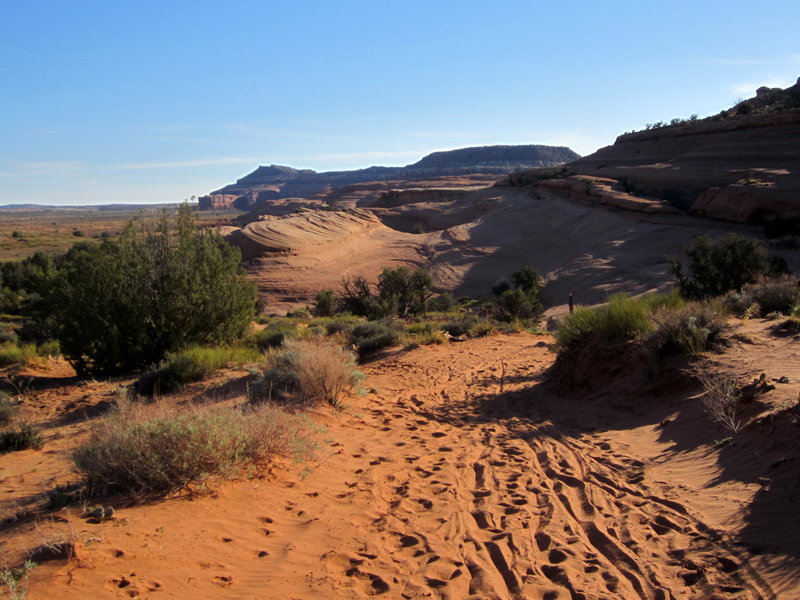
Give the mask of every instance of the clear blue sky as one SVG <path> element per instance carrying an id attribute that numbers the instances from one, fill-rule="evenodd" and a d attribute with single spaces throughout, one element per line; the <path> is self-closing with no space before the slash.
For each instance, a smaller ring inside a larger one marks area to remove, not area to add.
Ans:
<path id="1" fill-rule="evenodd" d="M 756 86 L 791 86 L 800 74 L 800 1 L 782 1 L 534 1 L 288 1 L 0 0 L 0 204 L 28 202 L 58 204 L 179 201 L 221 187 L 263 164 L 275 163 L 324 170 L 408 164 L 430 151 L 475 145 L 539 143 L 566 145 L 584 155 L 612 142 L 619 133 L 672 117 L 713 114 L 754 93 Z"/>

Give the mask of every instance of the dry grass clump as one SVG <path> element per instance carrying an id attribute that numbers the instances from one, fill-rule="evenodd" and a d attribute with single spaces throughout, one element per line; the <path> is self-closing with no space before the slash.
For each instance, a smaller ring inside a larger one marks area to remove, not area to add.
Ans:
<path id="1" fill-rule="evenodd" d="M 654 327 L 645 340 L 645 345 L 657 359 L 672 355 L 682 355 L 693 356 L 712 349 L 721 343 L 724 331 L 728 328 L 724 311 L 718 306 L 706 303 L 692 302 L 676 308 L 665 307 L 658 310 L 652 315 Z"/>
<path id="2" fill-rule="evenodd" d="M 129 492 L 140 494 L 165 494 L 205 480 L 211 476 L 231 476 L 248 466 L 261 467 L 277 456 L 301 456 L 312 448 L 306 421 L 267 404 L 246 410 L 220 407 L 178 407 L 165 404 L 143 405 L 126 403 L 95 425 L 88 441 L 77 449 L 73 456 L 77 469 L 84 477 L 90 493 Z"/>
<path id="3" fill-rule="evenodd" d="M 29 423 L 19 423 L 0 431 L 0 454 L 29 449 L 41 449 L 44 443 L 44 439 L 38 429 Z"/>
<path id="4" fill-rule="evenodd" d="M 263 375 L 250 389 L 251 400 L 257 402 L 280 400 L 310 404 L 320 402 L 326 402 L 336 408 L 340 407 L 343 395 L 347 392 L 358 389 L 363 376 L 357 367 L 354 355 L 334 343 L 322 340 L 310 341 L 293 340 L 286 343 L 282 349 L 269 355 L 267 365 Z"/>
<path id="5" fill-rule="evenodd" d="M 6 393 L 0 391 L 0 427 L 5 426 L 11 423 L 17 411 L 17 407 Z"/>
<path id="6" fill-rule="evenodd" d="M 721 425 L 732 433 L 738 433 L 744 421 L 739 417 L 739 409 L 741 398 L 741 393 L 737 384 L 732 378 L 722 375 L 706 375 L 699 377 L 706 393 L 702 400 L 704 410 L 711 420 Z"/>
<path id="7" fill-rule="evenodd" d="M 769 278 L 763 278 L 754 283 L 746 285 L 740 291 L 728 293 L 724 299 L 726 306 L 735 314 L 741 317 L 765 316 L 775 313 L 790 315 L 800 304 L 800 279 L 794 275 L 785 274 L 777 277 Z"/>

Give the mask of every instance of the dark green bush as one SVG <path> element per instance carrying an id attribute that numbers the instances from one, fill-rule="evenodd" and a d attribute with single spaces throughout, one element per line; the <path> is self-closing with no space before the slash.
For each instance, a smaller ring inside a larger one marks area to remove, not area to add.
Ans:
<path id="1" fill-rule="evenodd" d="M 126 228 L 118 242 L 105 241 L 100 244 L 78 244 L 65 255 L 49 304 L 57 323 L 58 338 L 64 355 L 80 373 L 115 373 L 138 369 L 159 361 L 169 352 L 194 344 L 212 344 L 230 342 L 240 338 L 248 329 L 255 312 L 255 286 L 245 278 L 239 266 L 240 252 L 215 232 L 195 230 L 190 208 L 184 205 L 175 220 L 165 214 L 156 224 L 134 219 Z"/>
<path id="2" fill-rule="evenodd" d="M 542 285 L 542 278 L 536 270 L 526 264 L 520 271 L 512 273 L 511 278 L 514 287 L 501 285 L 495 286 L 492 290 L 497 297 L 494 303 L 494 316 L 500 321 L 511 321 L 518 320 L 525 321 L 540 318 L 543 308 L 538 298 Z"/>
<path id="3" fill-rule="evenodd" d="M 534 299 L 533 299 L 520 288 L 507 290 L 496 300 L 495 307 L 495 314 L 496 318 L 502 321 L 521 320 L 527 320 L 535 318 L 541 315 L 542 309 L 541 305 Z"/>
<path id="4" fill-rule="evenodd" d="M 426 311 L 431 312 L 449 312 L 458 305 L 453 295 L 448 291 L 442 293 L 429 299 L 426 303 Z"/>
<path id="5" fill-rule="evenodd" d="M 339 305 L 339 301 L 335 294 L 334 290 L 330 289 L 324 289 L 317 293 L 312 311 L 315 317 L 328 317 L 332 316 L 338 312 Z"/>
<path id="6" fill-rule="evenodd" d="M 432 283 L 431 275 L 423 269 L 412 270 L 407 267 L 400 267 L 396 269 L 385 268 L 379 276 L 375 286 L 377 294 L 372 293 L 372 284 L 362 276 L 342 281 L 342 307 L 353 314 L 365 316 L 372 321 L 392 316 L 406 317 L 424 312 L 427 300 L 431 297 L 430 287 Z"/>
<path id="7" fill-rule="evenodd" d="M 299 321 L 288 317 L 276 317 L 267 321 L 265 328 L 259 331 L 253 332 L 249 337 L 250 343 L 254 344 L 259 350 L 263 351 L 280 346 L 289 340 L 301 338 L 309 333 L 307 329 L 298 327 Z"/>
<path id="8" fill-rule="evenodd" d="M 471 335 L 475 329 L 478 323 L 477 317 L 470 315 L 466 315 L 457 320 L 448 322 L 442 326 L 442 329 L 450 335 L 454 337 L 459 337 Z"/>
<path id="9" fill-rule="evenodd" d="M 34 426 L 28 423 L 21 423 L 10 428 L 0 431 L 0 454 L 29 449 L 41 449 L 44 442 L 44 438 Z"/>
<path id="10" fill-rule="evenodd" d="M 356 325 L 351 332 L 351 341 L 356 348 L 359 358 L 362 359 L 373 355 L 385 348 L 395 345 L 399 342 L 399 335 L 396 324 L 391 321 L 371 321 Z"/>
<path id="11" fill-rule="evenodd" d="M 528 265 L 524 265 L 520 271 L 512 273 L 511 278 L 515 289 L 519 289 L 529 295 L 537 296 L 543 284 L 542 278 L 538 271 Z"/>
<path id="12" fill-rule="evenodd" d="M 752 283 L 769 271 L 769 265 L 766 251 L 760 241 L 730 233 L 727 237 L 713 241 L 705 236 L 698 237 L 692 245 L 686 249 L 687 265 L 676 259 L 672 262 L 673 272 L 677 279 L 680 291 L 686 298 L 705 299 L 721 295 L 729 291 L 741 289 L 745 284 Z"/>
<path id="13" fill-rule="evenodd" d="M 395 331 L 388 331 L 381 333 L 359 340 L 356 346 L 359 359 L 363 360 L 376 354 L 386 348 L 396 345 L 399 341 L 399 337 Z"/>

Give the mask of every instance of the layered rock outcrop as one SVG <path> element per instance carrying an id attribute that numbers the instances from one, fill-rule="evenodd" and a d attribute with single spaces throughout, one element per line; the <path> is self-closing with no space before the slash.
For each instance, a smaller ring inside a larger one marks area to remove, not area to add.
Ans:
<path id="1" fill-rule="evenodd" d="M 558 190 L 573 199 L 635 210 L 663 211 L 667 205 L 696 214 L 739 223 L 763 224 L 777 234 L 800 231 L 800 107 L 800 83 L 786 90 L 761 88 L 755 97 L 708 119 L 680 121 L 668 126 L 660 124 L 648 130 L 620 135 L 614 144 L 568 164 L 563 170 L 543 170 L 513 175 L 504 184 Z"/>

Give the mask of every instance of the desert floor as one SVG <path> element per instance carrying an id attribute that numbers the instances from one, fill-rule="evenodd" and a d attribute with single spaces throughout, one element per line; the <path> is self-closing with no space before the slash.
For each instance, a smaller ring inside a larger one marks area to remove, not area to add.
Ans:
<path id="1" fill-rule="evenodd" d="M 69 454 L 126 381 L 82 382 L 57 369 L 36 382 L 26 398 L 25 416 L 40 423 L 47 434 L 45 448 L 0 456 L 3 520 L 0 555 L 11 566 L 32 552 L 41 564 L 31 572 L 29 598 L 365 598 L 646 598 L 799 598 L 800 517 L 797 510 L 796 429 L 783 412 L 800 391 L 797 338 L 776 338 L 771 332 L 772 322 L 744 322 L 726 353 L 705 358 L 691 369 L 713 369 L 748 378 L 764 370 L 769 378 L 790 377 L 750 405 L 748 418 L 759 418 L 725 445 L 714 442 L 729 435 L 704 416 L 689 378 L 669 378 L 642 391 L 638 377 L 625 375 L 630 364 L 598 364 L 596 387 L 580 393 L 560 394 L 545 376 L 554 359 L 549 335 L 495 335 L 463 342 L 393 352 L 364 366 L 367 394 L 350 398 L 342 412 L 319 407 L 309 417 L 323 428 L 317 458 L 304 464 L 278 464 L 269 476 L 213 483 L 210 487 L 152 502 L 134 502 L 129 498 L 106 498 L 117 512 L 100 524 L 81 516 L 79 505 L 49 513 L 41 508 L 41 493 L 73 480 Z M 189 389 L 170 401 L 243 401 L 248 374 L 229 371 Z"/>

